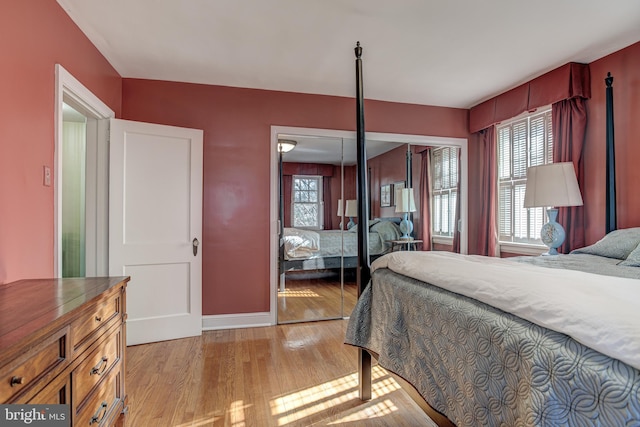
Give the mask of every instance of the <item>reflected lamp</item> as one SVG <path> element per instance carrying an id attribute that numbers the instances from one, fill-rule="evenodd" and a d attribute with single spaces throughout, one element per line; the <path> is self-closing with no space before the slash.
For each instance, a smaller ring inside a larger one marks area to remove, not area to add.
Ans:
<path id="1" fill-rule="evenodd" d="M 295 140 L 282 139 L 278 139 L 278 152 L 281 153 L 286 153 L 292 150 L 296 147 L 297 143 Z"/>
<path id="2" fill-rule="evenodd" d="M 398 191 L 395 209 L 395 213 L 403 213 L 403 218 L 400 223 L 400 229 L 403 234 L 400 239 L 407 240 L 412 240 L 413 224 L 409 217 L 409 212 L 416 212 L 413 189 L 411 188 L 405 188 Z"/>
<path id="3" fill-rule="evenodd" d="M 351 229 L 352 227 L 356 225 L 356 224 L 353 220 L 354 217 L 357 217 L 357 200 L 353 199 L 355 200 L 346 200 L 345 217 L 349 217 L 349 221 L 347 225 L 347 229 Z"/>

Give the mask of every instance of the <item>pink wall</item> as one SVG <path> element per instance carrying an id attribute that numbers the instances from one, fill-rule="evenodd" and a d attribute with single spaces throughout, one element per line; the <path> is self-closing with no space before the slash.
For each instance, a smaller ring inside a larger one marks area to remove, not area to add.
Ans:
<path id="1" fill-rule="evenodd" d="M 54 116 L 55 64 L 59 63 L 115 111 L 119 115 L 121 100 L 121 77 L 80 31 L 54 0 L 4 2 L 0 15 L 0 38 L 2 42 L 3 65 L 0 69 L 0 116 L 2 120 L 0 127 L 0 284 L 26 278 L 49 277 L 53 275 L 54 221 L 54 188 L 43 186 L 43 165 L 54 167 Z"/>
<path id="2" fill-rule="evenodd" d="M 274 125 L 349 130 L 355 129 L 355 99 L 348 98 L 135 79 L 123 79 L 123 117 L 127 119 L 204 129 L 203 314 L 214 314 L 262 312 L 269 310 L 269 238 L 270 126 Z M 365 106 L 367 131 L 461 137 L 467 137 L 467 110 L 392 103 L 367 100 Z"/>
<path id="3" fill-rule="evenodd" d="M 605 232 L 605 190 L 606 124 L 605 78 L 610 71 L 614 79 L 613 86 L 616 164 L 617 182 L 618 228 L 640 227 L 640 196 L 638 190 L 640 179 L 640 102 L 640 42 L 624 49 L 596 61 L 590 64 L 592 92 L 592 98 L 587 102 L 588 114 L 587 134 L 584 149 L 585 175 L 585 188 L 583 192 L 585 211 L 586 243 L 590 244 L 601 238 Z"/>
<path id="4" fill-rule="evenodd" d="M 405 144 L 383 154 L 368 160 L 367 164 L 370 171 L 371 199 L 372 206 L 371 211 L 372 218 L 383 217 L 398 217 L 402 215 L 395 213 L 395 204 L 392 197 L 392 207 L 381 207 L 380 200 L 380 189 L 382 185 L 391 184 L 391 189 L 393 193 L 393 183 L 400 181 L 406 182 L 406 163 L 407 145 Z"/>

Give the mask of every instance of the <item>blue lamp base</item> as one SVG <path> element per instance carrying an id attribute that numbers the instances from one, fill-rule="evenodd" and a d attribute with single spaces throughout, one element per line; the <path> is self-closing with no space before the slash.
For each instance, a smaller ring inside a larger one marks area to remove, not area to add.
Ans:
<path id="1" fill-rule="evenodd" d="M 357 224 L 353 221 L 353 217 L 349 217 L 349 222 L 347 224 L 347 229 L 351 229 L 352 227 L 356 225 Z"/>
<path id="2" fill-rule="evenodd" d="M 558 209 L 554 208 L 549 208 L 547 211 L 549 222 L 543 225 L 541 231 L 541 239 L 544 244 L 549 247 L 549 251 L 542 255 L 559 255 L 557 248 L 561 246 L 565 239 L 565 229 L 556 221 L 558 213 Z"/>
<path id="3" fill-rule="evenodd" d="M 412 221 L 408 219 L 408 213 L 404 213 L 403 219 L 401 221 L 399 227 L 401 231 L 404 234 L 399 238 L 401 239 L 406 240 L 410 240 L 414 239 L 410 236 L 413 231 L 413 225 Z"/>

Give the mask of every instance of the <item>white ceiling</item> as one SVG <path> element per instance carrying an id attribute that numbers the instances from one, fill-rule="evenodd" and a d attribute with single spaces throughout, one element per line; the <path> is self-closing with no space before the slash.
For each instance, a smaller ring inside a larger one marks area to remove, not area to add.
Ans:
<path id="1" fill-rule="evenodd" d="M 640 1 L 636 0 L 446 0 L 244 0 L 57 0 L 69 15 L 123 77 L 153 79 L 353 97 L 355 93 L 354 48 L 357 40 L 363 45 L 364 98 L 420 104 L 467 108 L 570 61 L 587 63 L 640 40 Z"/>

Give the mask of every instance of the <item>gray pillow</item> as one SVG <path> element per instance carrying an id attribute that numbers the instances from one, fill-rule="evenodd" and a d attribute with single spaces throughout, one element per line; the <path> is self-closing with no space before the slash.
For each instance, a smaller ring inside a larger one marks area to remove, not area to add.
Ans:
<path id="1" fill-rule="evenodd" d="M 634 251 L 640 242 L 640 227 L 616 230 L 607 234 L 600 240 L 594 244 L 583 248 L 577 249 L 571 252 L 572 254 L 579 253 L 583 253 L 624 260 Z"/>
<path id="2" fill-rule="evenodd" d="M 620 265 L 632 267 L 640 267 L 640 243 L 628 256 L 625 260 L 617 264 Z"/>

